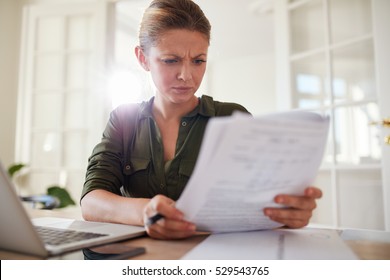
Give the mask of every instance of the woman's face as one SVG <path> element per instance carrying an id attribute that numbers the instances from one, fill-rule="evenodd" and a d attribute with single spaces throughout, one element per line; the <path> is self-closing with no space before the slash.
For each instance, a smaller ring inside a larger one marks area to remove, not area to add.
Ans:
<path id="1" fill-rule="evenodd" d="M 180 104 L 190 101 L 201 84 L 206 68 L 208 45 L 208 41 L 204 35 L 200 32 L 178 29 L 174 29 L 166 32 L 162 34 L 156 46 L 150 48 L 145 59 L 146 69 L 150 71 L 154 83 L 161 98 L 171 103 Z"/>

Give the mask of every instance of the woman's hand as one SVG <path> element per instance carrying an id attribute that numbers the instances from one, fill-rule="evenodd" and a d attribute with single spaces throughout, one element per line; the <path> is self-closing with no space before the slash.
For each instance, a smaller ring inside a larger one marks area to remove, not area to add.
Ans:
<path id="1" fill-rule="evenodd" d="M 280 204 L 286 208 L 264 208 L 264 214 L 274 221 L 281 223 L 291 228 L 300 228 L 306 226 L 309 222 L 313 211 L 316 207 L 316 199 L 322 198 L 322 191 L 315 187 L 309 187 L 305 189 L 303 196 L 283 195 L 277 195 L 274 200 L 276 203 Z"/>
<path id="2" fill-rule="evenodd" d="M 144 222 L 146 230 L 149 236 L 158 239 L 179 239 L 186 238 L 191 236 L 195 233 L 196 227 L 195 225 L 189 222 L 184 220 L 184 216 L 182 212 L 177 209 L 174 205 L 174 201 L 167 197 L 162 195 L 157 195 L 151 199 L 149 203 L 145 206 L 143 215 L 144 217 Z M 148 219 L 158 213 L 164 217 L 155 223 L 150 225 L 147 224 Z"/>

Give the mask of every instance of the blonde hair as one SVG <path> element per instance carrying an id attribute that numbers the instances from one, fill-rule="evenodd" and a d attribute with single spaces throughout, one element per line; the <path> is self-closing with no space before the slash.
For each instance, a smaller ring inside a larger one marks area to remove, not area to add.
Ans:
<path id="1" fill-rule="evenodd" d="M 211 25 L 201 9 L 197 4 L 190 0 L 154 0 L 145 11 L 140 25 L 139 34 L 139 43 L 142 50 L 147 52 L 150 47 L 156 45 L 161 35 L 168 30 L 177 29 L 184 29 L 203 33 L 210 44 L 210 37 Z"/>

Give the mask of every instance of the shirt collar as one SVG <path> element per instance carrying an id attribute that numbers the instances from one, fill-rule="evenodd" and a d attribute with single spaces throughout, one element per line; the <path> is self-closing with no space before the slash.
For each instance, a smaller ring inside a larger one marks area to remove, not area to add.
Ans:
<path id="1" fill-rule="evenodd" d="M 154 99 L 154 96 L 147 101 L 142 101 L 144 102 L 140 103 L 140 117 L 143 118 L 153 117 L 152 112 L 152 107 Z"/>

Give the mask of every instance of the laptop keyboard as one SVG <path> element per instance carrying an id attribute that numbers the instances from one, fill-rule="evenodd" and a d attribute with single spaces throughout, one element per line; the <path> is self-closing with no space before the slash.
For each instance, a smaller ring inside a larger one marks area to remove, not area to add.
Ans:
<path id="1" fill-rule="evenodd" d="M 105 234 L 100 234 L 88 232 L 77 231 L 66 229 L 61 229 L 51 228 L 39 226 L 35 226 L 44 243 L 50 245 L 59 245 L 95 238 L 104 236 L 108 236 Z"/>

